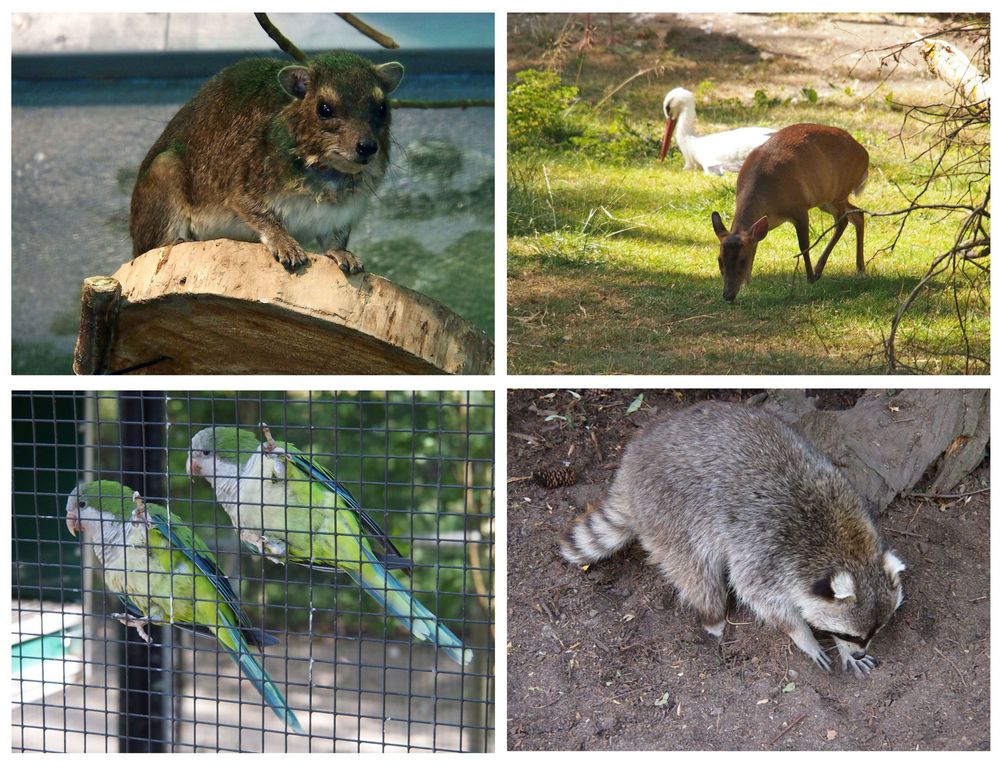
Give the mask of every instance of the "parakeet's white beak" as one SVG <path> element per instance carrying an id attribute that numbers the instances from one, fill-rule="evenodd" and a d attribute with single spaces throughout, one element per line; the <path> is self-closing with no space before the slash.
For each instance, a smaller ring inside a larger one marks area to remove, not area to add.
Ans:
<path id="1" fill-rule="evenodd" d="M 200 465 L 196 461 L 191 452 L 189 452 L 187 456 L 186 467 L 186 472 L 189 476 L 196 475 L 200 475 L 201 473 Z"/>
<path id="2" fill-rule="evenodd" d="M 66 524 L 68 529 L 74 536 L 78 536 L 81 529 L 79 519 L 79 513 L 77 499 L 75 493 L 70 495 L 70 497 L 67 503 L 66 514 Z"/>

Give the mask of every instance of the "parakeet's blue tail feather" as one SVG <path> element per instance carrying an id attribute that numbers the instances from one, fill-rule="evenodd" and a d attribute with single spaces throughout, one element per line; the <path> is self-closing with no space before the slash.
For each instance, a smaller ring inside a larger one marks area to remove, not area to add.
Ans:
<path id="1" fill-rule="evenodd" d="M 472 650 L 464 648 L 462 641 L 443 624 L 425 607 L 389 572 L 379 563 L 372 560 L 363 564 L 361 574 L 354 570 L 348 570 L 352 577 L 392 615 L 401 621 L 418 640 L 429 642 L 439 646 L 441 650 L 460 665 L 470 664 L 474 656 Z"/>
<path id="2" fill-rule="evenodd" d="M 233 626 L 219 628 L 220 634 L 226 633 L 228 638 L 221 640 L 241 669 L 243 673 L 254 685 L 266 703 L 281 720 L 298 734 L 306 735 L 295 714 L 288 706 L 284 698 L 267 673 L 250 651 L 238 629 Z M 234 650 L 227 641 L 232 641 L 237 645 Z"/>

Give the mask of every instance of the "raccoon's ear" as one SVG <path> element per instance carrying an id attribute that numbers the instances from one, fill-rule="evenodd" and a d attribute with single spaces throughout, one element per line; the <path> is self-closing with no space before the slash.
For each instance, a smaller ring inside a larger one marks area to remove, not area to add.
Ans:
<path id="1" fill-rule="evenodd" d="M 898 574 L 906 569 L 905 565 L 894 552 L 890 550 L 886 550 L 883 555 L 883 563 L 884 569 L 888 577 L 894 582 L 898 581 Z"/>
<path id="2" fill-rule="evenodd" d="M 854 579 L 849 572 L 843 571 L 835 574 L 831 579 L 831 588 L 835 598 L 839 600 L 845 600 L 856 596 Z"/>
<path id="3" fill-rule="evenodd" d="M 840 571 L 816 581 L 813 585 L 812 589 L 815 595 L 832 600 L 846 600 L 855 596 L 855 586 L 853 577 L 847 571 Z"/>

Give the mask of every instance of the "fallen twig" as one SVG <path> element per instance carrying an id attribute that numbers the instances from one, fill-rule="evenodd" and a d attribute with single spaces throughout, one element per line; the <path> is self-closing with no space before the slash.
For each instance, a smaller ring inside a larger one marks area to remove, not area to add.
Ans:
<path id="1" fill-rule="evenodd" d="M 930 493 L 902 492 L 900 496 L 925 499 L 960 499 L 969 496 L 982 493 L 986 493 L 990 491 L 990 487 L 983 488 L 961 493 Z"/>
<path id="2" fill-rule="evenodd" d="M 772 745 L 776 742 L 788 732 L 806 718 L 806 714 L 801 714 L 790 722 L 788 726 L 771 739 L 768 745 Z"/>

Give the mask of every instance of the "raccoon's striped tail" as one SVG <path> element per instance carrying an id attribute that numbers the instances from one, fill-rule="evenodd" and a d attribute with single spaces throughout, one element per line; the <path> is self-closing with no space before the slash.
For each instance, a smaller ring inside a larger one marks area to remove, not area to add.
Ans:
<path id="1" fill-rule="evenodd" d="M 349 568 L 348 573 L 376 600 L 393 616 L 403 623 L 418 640 L 435 644 L 446 654 L 460 665 L 467 665 L 473 661 L 473 651 L 464 647 L 462 641 L 443 624 L 406 589 L 392 573 L 388 571 L 369 554 L 363 552 L 364 561 L 360 573 Z"/>
<path id="2" fill-rule="evenodd" d="M 571 529 L 565 533 L 560 542 L 561 555 L 568 561 L 578 565 L 588 564 L 607 557 L 628 544 L 634 537 L 634 533 L 626 524 L 626 517 L 621 510 L 622 503 L 616 500 L 612 491 L 602 505 L 589 509 L 576 519 Z"/>

